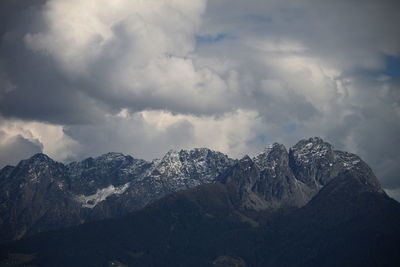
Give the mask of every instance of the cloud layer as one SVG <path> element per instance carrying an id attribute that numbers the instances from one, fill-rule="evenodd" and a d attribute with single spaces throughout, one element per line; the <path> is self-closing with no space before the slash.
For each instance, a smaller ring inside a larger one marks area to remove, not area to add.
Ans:
<path id="1" fill-rule="evenodd" d="M 167 149 L 206 146 L 239 157 L 245 154 L 254 154 L 270 142 L 281 142 L 290 146 L 303 137 L 322 136 L 339 148 L 358 153 L 372 166 L 386 188 L 394 192 L 400 189 L 399 169 L 400 103 L 400 85 L 397 66 L 400 55 L 400 33 L 397 1 L 327 1 L 255 0 L 250 1 L 228 0 L 211 1 L 157 0 L 87 0 L 56 0 L 16 1 L 6 0 L 2 2 L 0 57 L 0 113 L 3 118 L 1 122 L 0 164 L 10 164 L 41 150 L 62 161 L 78 159 L 110 151 L 118 151 L 149 159 L 161 156 Z"/>

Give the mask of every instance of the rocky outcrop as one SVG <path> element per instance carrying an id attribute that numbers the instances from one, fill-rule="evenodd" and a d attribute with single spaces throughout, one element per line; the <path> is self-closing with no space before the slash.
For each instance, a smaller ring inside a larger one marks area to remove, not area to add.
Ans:
<path id="1" fill-rule="evenodd" d="M 379 182 L 369 167 L 356 155 L 350 153 L 339 151 L 335 151 L 330 144 L 317 137 L 302 140 L 292 147 L 288 153 L 284 146 L 276 143 L 267 147 L 264 151 L 252 159 L 247 156 L 242 159 L 226 173 L 218 179 L 227 184 L 231 190 L 233 196 L 237 198 L 236 202 L 244 209 L 256 210 L 271 209 L 275 209 L 287 207 L 299 207 L 303 206 L 313 198 L 319 191 L 323 187 L 333 179 L 342 173 L 351 170 L 363 173 L 364 178 L 368 183 L 381 190 Z"/>

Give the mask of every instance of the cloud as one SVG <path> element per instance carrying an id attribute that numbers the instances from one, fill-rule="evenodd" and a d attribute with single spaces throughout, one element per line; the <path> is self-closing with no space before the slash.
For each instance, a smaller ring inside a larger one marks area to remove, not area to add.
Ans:
<path id="1" fill-rule="evenodd" d="M 2 120 L 0 130 L 2 142 L 0 149 L 1 156 L 7 157 L 11 146 L 16 149 L 17 155 L 10 162 L 0 161 L 0 168 L 6 164 L 16 164 L 19 160 L 27 158 L 36 153 L 41 152 L 45 153 L 57 161 L 68 162 L 79 160 L 109 152 L 121 152 L 139 158 L 150 160 L 162 157 L 169 149 L 190 149 L 194 147 L 205 147 L 223 152 L 235 158 L 241 158 L 246 153 L 254 153 L 259 152 L 259 145 L 264 145 L 261 140 L 257 140 L 257 134 L 264 126 L 262 120 L 256 112 L 247 110 L 240 110 L 219 116 L 197 116 L 182 114 L 175 114 L 165 111 L 147 111 L 132 113 L 125 109 L 115 115 L 108 115 L 105 120 L 92 124 L 63 126 L 37 122 L 29 122 L 17 120 Z M 14 140 L 21 140 L 40 146 L 40 151 L 35 150 L 31 153 L 17 147 Z"/>
<path id="2" fill-rule="evenodd" d="M 0 130 L 0 166 L 11 165 L 15 165 L 22 159 L 27 158 L 37 153 L 42 152 L 43 146 L 38 140 L 34 139 L 27 139 L 20 135 L 8 136 L 6 132 Z"/>
<path id="3" fill-rule="evenodd" d="M 226 114 L 220 117 L 208 116 L 199 117 L 191 115 L 174 114 L 164 111 L 147 111 L 131 114 L 124 110 L 119 114 L 111 116 L 101 123 L 83 126 L 69 126 L 64 129 L 65 134 L 81 144 L 86 144 L 76 151 L 76 158 L 82 158 L 97 155 L 111 151 L 122 152 L 138 158 L 144 158 L 149 160 L 162 157 L 169 149 L 189 149 L 195 147 L 206 147 L 226 153 L 233 157 L 242 157 L 246 152 L 258 149 L 252 144 L 247 144 L 256 134 L 258 127 L 262 127 L 262 123 L 256 112 L 242 110 Z"/>
<path id="4" fill-rule="evenodd" d="M 275 0 L 266 1 L 260 0 L 253 0 L 245 3 L 239 0 L 209 1 L 204 21 L 203 34 L 221 32 L 228 34 L 234 33 L 240 39 L 270 40 L 270 47 L 278 46 L 289 48 L 298 48 L 327 61 L 334 65 L 346 70 L 356 67 L 369 68 L 381 68 L 384 64 L 383 55 L 399 55 L 399 30 L 391 25 L 398 24 L 398 15 L 399 5 L 397 1 L 390 0 L 378 1 L 371 0 L 361 1 L 336 1 L 324 2 L 313 0 L 294 1 L 290 0 L 279 1 Z"/>
<path id="5" fill-rule="evenodd" d="M 189 4 L 184 1 L 106 1 L 81 1 L 51 0 L 26 13 L 21 14 L 21 21 L 32 19 L 33 23 L 20 23 L 5 33 L 1 48 L 4 73 L 1 77 L 3 86 L 0 111 L 5 115 L 29 119 L 37 119 L 57 123 L 85 123 L 103 119 L 106 114 L 117 113 L 123 107 L 137 112 L 146 109 L 167 109 L 173 112 L 207 114 L 219 113 L 231 108 L 229 102 L 222 101 L 229 92 L 225 82 L 208 68 L 197 68 L 193 63 L 190 54 L 195 44 L 195 34 L 201 23 L 201 16 L 205 7 L 205 1 L 199 0 L 193 1 Z M 14 90 L 9 90 L 12 83 Z"/>
<path id="6" fill-rule="evenodd" d="M 62 126 L 39 122 L 28 122 L 20 120 L 0 119 L 0 168 L 7 164 L 12 165 L 17 164 L 20 160 L 28 158 L 34 154 L 42 152 L 59 161 L 67 161 L 71 159 L 75 159 L 74 155 L 76 150 L 80 145 L 65 134 Z"/>
<path id="7" fill-rule="evenodd" d="M 66 84 L 55 85 L 62 91 L 73 92 L 74 97 L 90 97 L 95 102 L 92 106 L 102 103 L 111 110 L 117 111 L 124 107 L 134 111 L 140 111 L 146 109 L 167 109 L 174 112 L 204 114 L 211 114 L 225 111 L 232 106 L 222 101 L 229 92 L 225 82 L 208 68 L 199 68 L 194 65 L 190 55 L 195 46 L 195 34 L 200 25 L 201 17 L 205 7 L 205 1 L 199 0 L 193 1 L 189 4 L 184 1 L 112 1 L 77 1 L 54 0 L 46 2 L 40 14 L 45 24 L 44 29 L 36 33 L 26 33 L 23 37 L 25 48 L 36 56 L 48 59 Z"/>
<path id="8" fill-rule="evenodd" d="M 21 136 L 30 141 L 36 138 L 43 144 L 43 150 L 59 160 L 67 161 L 112 151 L 118 151 L 149 159 L 160 156 L 171 148 L 188 148 L 202 145 L 236 156 L 255 153 L 269 142 L 280 142 L 289 147 L 302 138 L 321 135 L 340 149 L 357 153 L 369 163 L 380 178 L 385 188 L 396 191 L 400 186 L 398 161 L 400 146 L 397 140 L 400 133 L 400 83 L 396 71 L 400 55 L 400 29 L 393 26 L 399 24 L 399 3 L 390 0 L 340 1 L 323 2 L 314 0 L 254 0 L 245 2 L 237 0 L 206 1 L 202 0 L 131 1 L 125 0 L 108 1 L 104 0 L 40 0 L 29 2 L 4 0 L 1 21 L 0 63 L 0 113 L 5 119 L 0 126 L 16 122 L 19 129 L 8 136 Z M 32 132 L 32 138 L 22 134 L 25 130 Z"/>

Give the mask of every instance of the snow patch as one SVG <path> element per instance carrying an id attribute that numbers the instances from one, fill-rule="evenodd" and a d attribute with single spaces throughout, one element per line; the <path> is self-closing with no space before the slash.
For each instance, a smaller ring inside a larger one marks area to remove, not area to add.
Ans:
<path id="1" fill-rule="evenodd" d="M 119 195 L 124 193 L 128 188 L 130 184 L 131 183 L 127 183 L 123 185 L 118 187 L 113 187 L 115 186 L 111 185 L 105 188 L 99 190 L 94 194 L 86 196 L 87 195 L 80 195 L 76 197 L 76 200 L 81 203 L 82 203 L 82 207 L 88 208 L 92 209 L 93 208 L 99 203 L 107 199 L 109 196 L 114 195 Z"/>
<path id="2" fill-rule="evenodd" d="M 330 151 L 330 148 L 328 144 L 324 143 L 318 143 L 308 142 L 307 144 L 300 146 L 294 147 L 292 150 L 294 155 L 296 159 L 305 164 L 308 164 L 312 159 L 325 157 L 324 156 Z"/>

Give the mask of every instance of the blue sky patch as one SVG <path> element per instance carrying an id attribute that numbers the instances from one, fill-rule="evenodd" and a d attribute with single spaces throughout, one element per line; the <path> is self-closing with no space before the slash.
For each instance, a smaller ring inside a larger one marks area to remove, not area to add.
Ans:
<path id="1" fill-rule="evenodd" d="M 296 125 L 298 124 L 293 123 L 289 123 L 283 126 L 283 131 L 287 134 L 289 134 L 295 132 L 298 126 Z"/>
<path id="2" fill-rule="evenodd" d="M 263 134 L 261 134 L 256 136 L 250 140 L 247 141 L 246 144 L 251 145 L 260 145 L 264 146 L 268 144 L 269 140 L 267 136 Z"/>
<path id="3" fill-rule="evenodd" d="M 204 44 L 212 44 L 220 42 L 224 40 L 231 40 L 235 39 L 235 37 L 231 35 L 224 33 L 220 33 L 213 35 L 209 34 L 203 35 L 197 35 L 196 38 L 197 43 Z"/>
<path id="4" fill-rule="evenodd" d="M 389 56 L 386 59 L 386 69 L 383 73 L 393 78 L 400 78 L 400 58 Z"/>

